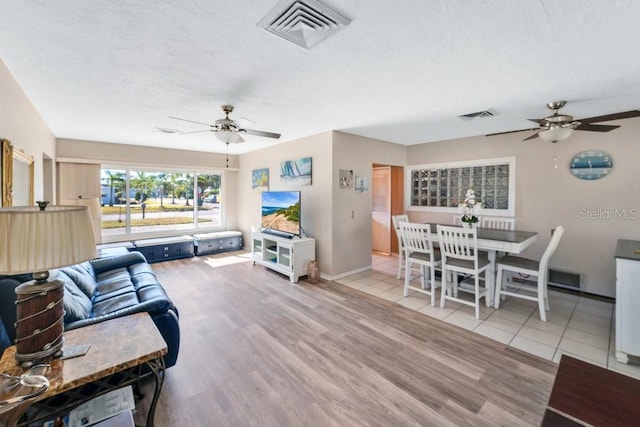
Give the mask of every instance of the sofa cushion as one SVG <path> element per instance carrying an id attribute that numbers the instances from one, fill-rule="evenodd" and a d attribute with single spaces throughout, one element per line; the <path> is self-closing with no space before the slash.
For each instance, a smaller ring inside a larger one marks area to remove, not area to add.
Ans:
<path id="1" fill-rule="evenodd" d="M 71 278 L 81 291 L 83 291 L 88 298 L 92 298 L 96 285 L 95 277 L 93 273 L 93 269 L 89 263 L 90 262 L 84 262 L 79 264 L 63 268 L 62 271 Z"/>
<path id="2" fill-rule="evenodd" d="M 65 292 L 64 290 L 63 305 L 65 313 L 64 316 L 64 324 L 71 322 L 86 319 L 91 317 L 92 309 L 92 302 L 87 296 L 65 272 L 60 271 L 56 277 L 64 282 Z"/>

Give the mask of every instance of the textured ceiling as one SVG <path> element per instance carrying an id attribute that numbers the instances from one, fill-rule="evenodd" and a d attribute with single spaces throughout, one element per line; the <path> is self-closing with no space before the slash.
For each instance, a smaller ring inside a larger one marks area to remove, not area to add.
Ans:
<path id="1" fill-rule="evenodd" d="M 618 0 L 322 0 L 353 22 L 308 51 L 255 26 L 279 1 L 275 0 L 131 0 L 125 1 L 99 0 L 0 0 L 0 56 L 57 137 L 223 152 L 226 147 L 210 133 L 173 136 L 151 132 L 154 126 L 193 131 L 202 127 L 169 119 L 170 115 L 208 123 L 223 117 L 219 105 L 232 103 L 236 108 L 231 118 L 247 117 L 255 122 L 250 128 L 282 133 L 280 143 L 334 129 L 407 145 L 533 127 L 527 119 L 547 116 L 546 103 L 560 98 L 570 101 L 562 111 L 580 118 L 640 108 L 640 1 Z M 243 153 L 278 142 L 248 135 L 245 143 L 231 146 L 231 153 Z M 465 122 L 456 116 L 491 108 L 495 117 Z"/>

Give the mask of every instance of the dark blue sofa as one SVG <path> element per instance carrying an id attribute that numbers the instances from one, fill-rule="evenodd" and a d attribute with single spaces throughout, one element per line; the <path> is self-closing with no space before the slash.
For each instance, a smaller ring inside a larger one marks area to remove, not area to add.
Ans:
<path id="1" fill-rule="evenodd" d="M 64 302 L 64 318 L 65 330 L 70 330 L 111 319 L 139 312 L 148 312 L 167 344 L 168 352 L 164 357 L 166 368 L 176 364 L 180 342 L 180 334 L 177 308 L 173 304 L 142 254 L 138 252 L 131 252 L 125 255 L 101 258 L 60 269 L 56 278 L 63 280 L 65 284 Z M 14 290 L 20 283 L 31 279 L 30 275 L 0 277 L 0 316 L 10 343 L 15 339 L 14 325 L 16 318 L 14 302 L 16 298 Z M 0 355 L 8 343 L 5 336 L 3 345 L 3 334 L 0 326 Z"/>

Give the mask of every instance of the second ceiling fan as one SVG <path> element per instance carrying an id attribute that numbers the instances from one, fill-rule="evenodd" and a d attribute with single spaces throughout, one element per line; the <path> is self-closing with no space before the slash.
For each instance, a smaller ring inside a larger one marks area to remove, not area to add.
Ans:
<path id="1" fill-rule="evenodd" d="M 552 111 L 552 115 L 539 119 L 527 119 L 539 124 L 539 129 L 523 129 L 514 131 L 504 132 L 503 133 L 521 132 L 527 130 L 537 130 L 536 133 L 524 139 L 524 141 L 534 139 L 538 137 L 546 141 L 554 143 L 565 140 L 571 135 L 574 130 L 598 132 L 608 132 L 620 127 L 619 125 L 603 125 L 598 123 L 629 118 L 640 116 L 640 110 L 634 110 L 606 115 L 582 119 L 575 121 L 571 115 L 564 114 L 560 114 L 559 110 L 567 104 L 565 100 L 549 102 L 546 106 Z"/>

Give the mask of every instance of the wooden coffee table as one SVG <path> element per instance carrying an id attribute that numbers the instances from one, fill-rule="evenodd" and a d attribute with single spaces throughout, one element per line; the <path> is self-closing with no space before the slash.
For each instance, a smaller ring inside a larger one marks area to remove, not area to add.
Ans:
<path id="1" fill-rule="evenodd" d="M 36 421 L 64 415 L 77 406 L 95 397 L 115 389 L 136 383 L 146 376 L 152 376 L 155 381 L 154 393 L 147 417 L 147 426 L 153 426 L 155 409 L 164 379 L 165 368 L 163 356 L 167 353 L 167 345 L 148 313 L 138 313 L 76 329 L 64 333 L 64 348 L 87 344 L 91 346 L 86 355 L 65 360 L 57 359 L 49 361 L 50 369 L 45 376 L 49 379 L 50 385 L 48 390 L 34 399 L 16 406 L 0 415 L 0 425 L 28 425 Z M 18 376 L 26 372 L 15 361 L 15 345 L 5 350 L 0 361 L 0 372 Z M 28 421 L 21 416 L 31 407 Z"/>
<path id="2" fill-rule="evenodd" d="M 568 356 L 562 355 L 546 412 L 542 423 L 543 427 L 563 427 L 591 425 L 596 426 L 637 426 L 640 419 L 640 381 L 635 379 Z"/>

